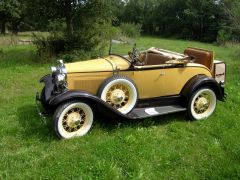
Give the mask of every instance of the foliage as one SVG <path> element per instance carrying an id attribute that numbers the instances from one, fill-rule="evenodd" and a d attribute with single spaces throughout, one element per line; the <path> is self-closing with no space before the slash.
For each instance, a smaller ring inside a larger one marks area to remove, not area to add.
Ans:
<path id="1" fill-rule="evenodd" d="M 219 33 L 225 32 L 229 32 L 233 41 L 240 41 L 240 29 L 239 25 L 240 13 L 240 0 L 150 0 L 88 0 L 37 0 L 33 1 L 29 0 L 2 0 L 0 3 L 0 24 L 2 33 L 5 33 L 6 27 L 14 33 L 25 30 L 49 31 L 52 32 L 51 25 L 61 25 L 55 33 L 65 33 L 64 39 L 68 39 L 72 36 L 76 36 L 77 32 L 85 33 L 90 30 L 90 34 L 94 37 L 97 32 L 98 25 L 103 24 L 109 26 L 110 24 L 115 27 L 121 26 L 126 30 L 121 24 L 138 24 L 141 28 L 141 33 L 144 34 L 156 35 L 186 39 L 190 39 L 209 42 L 219 41 Z M 110 27 L 109 32 L 114 31 Z M 91 24 L 98 24 L 96 27 Z M 84 43 L 88 40 L 84 38 Z M 128 30 L 131 31 L 132 27 Z"/>
<path id="2" fill-rule="evenodd" d="M 238 0 L 225 0 L 224 7 L 224 11 L 226 15 L 228 18 L 225 20 L 228 26 L 228 29 L 232 32 L 232 36 L 234 40 L 239 42 L 240 40 L 240 1 Z"/>
<path id="3" fill-rule="evenodd" d="M 1 0 L 0 3 L 0 14 L 1 20 L 0 18 L 1 28 L 1 34 L 5 34 L 6 32 L 6 24 L 9 20 L 10 21 L 13 23 L 17 21 L 20 18 L 21 14 L 21 6 L 19 1 L 15 0 Z"/>
<path id="4" fill-rule="evenodd" d="M 120 26 L 121 31 L 123 35 L 127 37 L 134 38 L 139 37 L 141 34 L 141 26 L 140 24 L 126 23 L 122 23 Z"/>
<path id="5" fill-rule="evenodd" d="M 89 134 L 84 137 L 65 141 L 58 141 L 52 130 L 52 121 L 50 117 L 46 119 L 47 124 L 38 116 L 35 103 L 35 92 L 41 90 L 42 86 L 38 81 L 40 77 L 50 72 L 49 68 L 53 63 L 37 64 L 31 60 L 35 50 L 34 46 L 1 46 L 2 52 L 0 59 L 1 74 L 0 79 L 0 155 L 0 179 L 240 179 L 240 144 L 239 140 L 240 132 L 240 111 L 239 107 L 240 101 L 239 57 L 233 56 L 236 46 L 226 47 L 218 47 L 211 44 L 207 44 L 190 41 L 171 40 L 147 37 L 137 39 L 137 44 L 147 47 L 153 46 L 163 48 L 182 53 L 186 47 L 192 46 L 216 51 L 216 58 L 226 61 L 228 69 L 227 74 L 226 90 L 228 97 L 225 103 L 219 102 L 215 113 L 208 120 L 191 122 L 187 120 L 185 113 L 175 114 L 129 122 L 116 122 L 110 119 L 98 118 Z M 129 49 L 124 49 L 119 45 L 122 54 L 126 54 Z"/>
<path id="6" fill-rule="evenodd" d="M 218 33 L 217 39 L 217 43 L 220 45 L 225 45 L 226 42 L 231 40 L 232 35 L 231 34 L 230 32 L 223 29 L 221 29 Z"/>
<path id="7" fill-rule="evenodd" d="M 174 37 L 204 41 L 215 41 L 218 33 L 222 17 L 220 9 L 222 7 L 214 0 L 206 0 L 202 1 L 198 0 L 197 1 L 193 0 L 152 0 L 148 1 L 142 0 L 129 0 L 123 9 L 124 9 L 124 13 L 120 17 L 123 22 L 131 22 L 136 24 L 138 23 L 142 25 L 142 29 L 144 33 L 153 34 L 158 34 L 163 36 Z"/>
<path id="8" fill-rule="evenodd" d="M 115 28 L 111 26 L 111 14 L 107 14 L 109 6 L 104 1 L 92 0 L 84 3 L 70 4 L 74 7 L 71 7 L 72 11 L 70 15 L 64 13 L 57 18 L 53 17 L 48 26 L 51 35 L 49 37 L 42 39 L 43 38 L 38 39 L 36 36 L 36 42 L 39 52 L 46 52 L 50 53 L 50 56 L 55 55 L 61 53 L 65 53 L 69 54 L 72 53 L 77 54 L 81 54 L 76 52 L 76 51 L 88 53 L 92 50 L 94 55 L 97 50 L 101 54 L 106 45 L 109 40 L 115 33 Z M 55 3 L 53 7 L 57 13 L 60 5 L 63 10 L 67 5 L 63 2 L 57 1 L 57 6 Z M 71 21 L 69 22 L 68 16 L 71 16 Z"/>

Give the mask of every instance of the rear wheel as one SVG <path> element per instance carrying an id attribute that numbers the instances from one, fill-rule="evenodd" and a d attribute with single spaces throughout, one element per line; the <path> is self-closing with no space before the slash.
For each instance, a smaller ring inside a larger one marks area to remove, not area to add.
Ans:
<path id="1" fill-rule="evenodd" d="M 138 95 L 137 94 L 137 90 L 135 85 L 133 81 L 128 78 L 124 76 L 122 76 L 116 75 L 104 81 L 100 88 L 98 92 L 98 96 L 104 101 L 108 103 L 110 105 L 115 108 L 123 114 L 127 114 L 128 113 L 135 107 L 137 100 Z"/>
<path id="2" fill-rule="evenodd" d="M 90 105 L 84 102 L 75 101 L 71 101 L 61 105 L 57 108 L 55 112 L 53 117 L 54 121 L 54 129 L 59 138 L 66 139 L 70 139 L 70 138 L 83 136 L 88 133 L 93 123 L 93 119 L 94 117 L 93 111 Z"/>
<path id="3" fill-rule="evenodd" d="M 215 92 L 210 88 L 209 87 L 205 87 L 196 91 L 191 97 L 188 103 L 188 113 L 191 119 L 196 120 L 200 120 L 205 119 L 212 115 L 216 107 L 217 100 Z"/>

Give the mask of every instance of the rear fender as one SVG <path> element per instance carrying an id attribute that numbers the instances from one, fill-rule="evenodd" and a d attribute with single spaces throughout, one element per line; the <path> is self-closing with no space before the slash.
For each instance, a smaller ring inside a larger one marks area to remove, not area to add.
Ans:
<path id="1" fill-rule="evenodd" d="M 223 101 L 225 100 L 224 88 L 222 87 L 221 86 L 214 78 L 205 76 L 206 75 L 197 75 L 190 79 L 183 88 L 180 94 L 181 94 L 182 98 L 183 96 L 187 102 L 189 102 L 188 101 L 193 93 L 198 89 L 202 87 L 209 87 L 214 90 L 214 91 L 216 95 L 218 100 Z"/>

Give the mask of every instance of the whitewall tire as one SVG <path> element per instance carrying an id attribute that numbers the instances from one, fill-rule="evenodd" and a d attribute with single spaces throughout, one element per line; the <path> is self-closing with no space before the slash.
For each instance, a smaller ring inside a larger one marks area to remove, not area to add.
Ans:
<path id="1" fill-rule="evenodd" d="M 90 105 L 84 102 L 72 101 L 67 103 L 66 103 L 59 106 L 56 110 L 53 117 L 54 119 L 54 129 L 59 138 L 65 139 L 69 139 L 75 137 L 79 137 L 83 136 L 88 133 L 91 128 L 93 123 L 94 115 L 93 111 Z"/>
<path id="2" fill-rule="evenodd" d="M 215 110 L 217 102 L 216 94 L 215 93 L 211 88 L 205 87 L 196 91 L 191 97 L 188 104 L 188 113 L 191 119 L 196 120 L 202 120 L 207 118 L 212 115 Z"/>
<path id="3" fill-rule="evenodd" d="M 113 107 L 119 111 L 123 114 L 126 114 L 130 112 L 135 106 L 137 102 L 138 96 L 137 90 L 135 85 L 133 81 L 126 77 L 124 76 L 116 75 L 112 77 L 103 82 L 103 83 L 99 89 L 98 94 L 99 97 Z"/>

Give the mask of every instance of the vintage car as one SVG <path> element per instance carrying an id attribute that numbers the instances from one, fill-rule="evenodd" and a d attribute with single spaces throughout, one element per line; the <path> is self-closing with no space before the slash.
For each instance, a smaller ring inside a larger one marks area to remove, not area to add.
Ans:
<path id="1" fill-rule="evenodd" d="M 153 48 L 140 52 L 135 46 L 132 51 L 125 56 L 109 53 L 109 55 L 103 58 L 64 64 L 62 60 L 59 61 L 59 66 L 51 68 L 52 73 L 41 78 L 40 82 L 45 84 L 41 93 L 37 95 L 36 99 L 40 102 L 46 113 L 53 113 L 54 127 L 56 134 L 61 138 L 66 139 L 85 135 L 90 129 L 93 123 L 94 118 L 94 114 L 101 114 L 111 119 L 122 119 L 129 120 L 145 118 L 155 116 L 183 111 L 187 111 L 190 118 L 194 120 L 201 120 L 209 117 L 214 111 L 218 100 L 222 101 L 226 100 L 224 90 L 226 65 L 223 61 L 214 60 L 214 52 L 195 48 L 187 48 L 182 54 L 162 49 Z"/>

